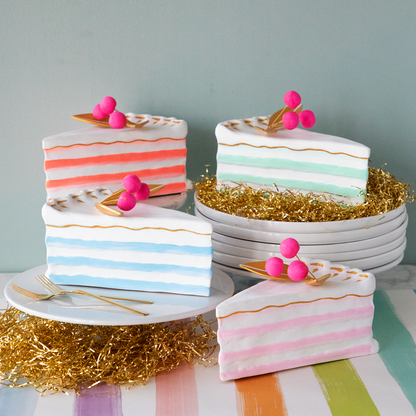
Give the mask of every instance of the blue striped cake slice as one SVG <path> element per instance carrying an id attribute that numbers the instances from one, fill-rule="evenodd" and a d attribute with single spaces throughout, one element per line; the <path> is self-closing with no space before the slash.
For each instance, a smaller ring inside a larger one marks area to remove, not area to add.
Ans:
<path id="1" fill-rule="evenodd" d="M 210 224 L 191 215 L 140 203 L 120 217 L 105 215 L 95 208 L 95 203 L 101 201 L 112 193 L 106 188 L 97 188 L 93 190 L 83 190 L 78 193 L 51 200 L 44 205 L 42 212 L 46 227 L 47 275 L 54 283 L 121 289 L 176 293 L 194 295 L 209 296 L 210 291 L 212 250 L 211 241 L 212 228 Z"/>
<path id="2" fill-rule="evenodd" d="M 265 135 L 254 127 L 267 128 L 268 117 L 255 117 L 250 119 L 232 120 L 220 123 L 216 128 L 216 135 L 218 143 L 217 162 L 217 180 L 220 187 L 222 183 L 234 187 L 242 183 L 255 188 L 267 188 L 296 191 L 304 193 L 312 192 L 316 194 L 331 195 L 335 201 L 354 205 L 365 201 L 368 175 L 368 161 L 371 150 L 365 145 L 343 138 L 309 131 L 297 128 L 293 130 L 279 130 L 275 133 Z"/>

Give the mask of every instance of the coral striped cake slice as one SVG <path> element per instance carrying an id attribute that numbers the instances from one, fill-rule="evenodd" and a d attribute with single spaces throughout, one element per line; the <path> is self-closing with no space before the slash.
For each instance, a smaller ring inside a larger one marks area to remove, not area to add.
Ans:
<path id="1" fill-rule="evenodd" d="M 374 353 L 378 351 L 378 343 L 372 338 L 372 325 L 374 312 L 373 295 L 375 288 L 375 279 L 373 274 L 324 261 L 314 261 L 302 258 L 317 278 L 329 273 L 333 276 L 320 286 L 305 285 L 301 282 L 290 282 L 267 280 L 237 294 L 217 307 L 220 374 L 222 380 L 235 379 L 297 367 Z"/>
<path id="2" fill-rule="evenodd" d="M 187 126 L 186 121 L 156 116 L 127 114 L 128 118 L 136 122 L 142 121 L 147 123 L 141 128 L 126 128 L 118 130 L 101 127 L 92 127 L 65 133 L 43 139 L 43 146 L 45 157 L 46 186 L 48 199 L 76 192 L 82 189 L 92 189 L 98 186 L 105 186 L 112 191 L 120 190 L 122 179 L 128 174 L 135 174 L 148 184 L 161 184 L 166 185 L 157 195 L 173 194 L 186 191 L 186 144 Z"/>

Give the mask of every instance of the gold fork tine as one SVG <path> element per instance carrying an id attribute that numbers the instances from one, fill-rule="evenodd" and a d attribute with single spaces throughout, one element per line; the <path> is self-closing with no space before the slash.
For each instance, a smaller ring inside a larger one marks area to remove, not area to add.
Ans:
<path id="1" fill-rule="evenodd" d="M 16 292 L 25 296 L 35 299 L 37 298 L 34 293 L 26 290 L 14 284 L 11 284 L 10 288 Z"/>
<path id="2" fill-rule="evenodd" d="M 35 277 L 38 281 L 40 283 L 46 288 L 52 292 L 55 292 L 64 290 L 63 288 L 57 285 L 50 280 L 46 275 L 43 274 Z M 148 304 L 153 304 L 153 301 L 148 300 L 128 299 L 130 298 L 117 297 L 102 295 L 100 295 L 100 297 L 117 300 L 129 301 Z M 84 292 L 87 293 L 89 292 Z"/>
<path id="3" fill-rule="evenodd" d="M 53 282 L 44 275 L 43 274 L 35 277 L 37 281 L 47 289 L 51 291 L 52 292 L 57 292 L 62 290 L 62 288 L 61 288 L 53 283 Z"/>
<path id="4" fill-rule="evenodd" d="M 14 284 L 11 284 L 10 288 L 20 294 L 26 297 L 36 300 L 47 300 L 56 295 L 54 294 L 41 294 L 35 293 Z"/>
<path id="5" fill-rule="evenodd" d="M 130 308 L 111 301 L 109 299 L 121 299 L 117 298 L 109 297 L 91 294 L 91 293 L 79 290 L 74 290 L 71 292 L 75 293 L 75 292 L 79 294 L 92 297 L 123 308 L 129 310 L 134 311 L 137 313 L 144 315 L 148 315 L 148 313 L 135 309 Z M 49 290 L 55 293 L 65 290 L 65 289 L 57 285 L 50 280 L 46 275 L 43 274 L 36 277 L 39 283 L 40 283 Z"/>
<path id="6" fill-rule="evenodd" d="M 50 287 L 55 289 L 56 290 L 61 290 L 62 288 L 50 280 L 45 274 L 38 275 L 44 283 L 49 285 Z"/>

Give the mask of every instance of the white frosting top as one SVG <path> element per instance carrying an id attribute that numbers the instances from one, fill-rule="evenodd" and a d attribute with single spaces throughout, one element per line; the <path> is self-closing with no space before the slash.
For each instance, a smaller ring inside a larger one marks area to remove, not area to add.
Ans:
<path id="1" fill-rule="evenodd" d="M 134 128 L 129 128 L 117 129 L 101 127 L 91 127 L 59 134 L 43 139 L 43 149 L 49 149 L 61 146 L 67 147 L 76 144 L 90 144 L 96 141 L 99 143 L 112 143 L 118 141 L 127 142 L 137 140 L 139 135 L 141 141 L 151 141 L 158 140 L 162 138 L 179 139 L 185 139 L 187 134 L 187 123 L 183 120 L 179 120 L 173 117 L 154 116 L 146 114 L 142 114 L 126 113 L 128 119 L 135 122 L 150 121 L 140 129 Z"/>
<path id="2" fill-rule="evenodd" d="M 364 297 L 372 295 L 375 289 L 375 278 L 373 274 L 357 269 L 351 269 L 345 265 L 336 264 L 321 260 L 311 260 L 306 258 L 302 258 L 316 278 L 331 273 L 331 277 L 326 282 L 319 286 L 306 285 L 304 281 L 298 282 L 288 282 L 269 279 L 245 290 L 239 293 L 222 303 L 217 308 L 217 317 L 221 318 L 237 312 L 248 312 L 257 311 L 271 305 L 279 307 L 295 303 L 307 303 L 322 299 L 341 299 L 347 296 Z"/>
<path id="3" fill-rule="evenodd" d="M 231 145 L 242 144 L 247 144 L 256 147 L 287 147 L 298 150 L 303 149 L 321 150 L 332 153 L 345 153 L 350 156 L 361 158 L 369 158 L 370 154 L 370 149 L 366 146 L 348 139 L 310 131 L 298 128 L 291 130 L 283 129 L 271 134 L 266 134 L 258 131 L 252 126 L 256 126 L 266 130 L 269 117 L 253 117 L 247 119 L 231 120 L 222 122 L 217 125 L 215 133 L 219 144 Z"/>
<path id="4" fill-rule="evenodd" d="M 107 188 L 101 187 L 93 190 L 83 190 L 76 194 L 67 195 L 61 198 L 52 199 L 43 205 L 42 213 L 46 226 L 55 227 L 75 226 L 102 227 L 106 227 L 110 231 L 118 227 L 124 229 L 155 228 L 173 231 L 184 230 L 185 234 L 194 233 L 198 235 L 205 235 L 209 237 L 209 242 L 212 232 L 212 228 L 211 224 L 194 216 L 182 212 L 166 209 L 137 202 L 135 207 L 130 211 L 123 211 L 123 216 L 117 217 L 104 214 L 95 207 L 95 203 L 100 202 L 112 194 Z M 111 208 L 121 211 L 115 206 Z"/>

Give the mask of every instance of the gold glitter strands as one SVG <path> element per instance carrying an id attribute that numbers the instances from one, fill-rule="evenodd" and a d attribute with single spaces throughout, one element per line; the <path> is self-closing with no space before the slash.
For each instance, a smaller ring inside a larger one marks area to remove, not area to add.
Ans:
<path id="1" fill-rule="evenodd" d="M 71 389 L 80 390 L 81 383 L 96 383 L 103 382 L 128 386 L 143 385 L 159 372 L 172 370 L 182 362 L 193 362 L 208 365 L 214 363 L 214 359 L 209 357 L 215 349 L 215 334 L 209 323 L 199 316 L 192 321 L 187 320 L 153 324 L 125 326 L 94 326 L 64 323 L 40 318 L 25 314 L 14 308 L 8 308 L 0 317 L 0 384 L 12 387 L 33 386 L 42 394 L 47 391 L 61 392 Z"/>
<path id="2" fill-rule="evenodd" d="M 369 174 L 366 199 L 363 204 L 352 206 L 342 205 L 321 195 L 293 193 L 289 191 L 281 192 L 274 190 L 254 189 L 243 184 L 233 188 L 225 186 L 218 190 L 215 176 L 211 177 L 205 176 L 196 186 L 198 200 L 207 207 L 226 213 L 251 219 L 274 221 L 301 222 L 315 222 L 348 220 L 384 214 L 399 207 L 406 202 L 413 202 L 416 196 L 410 190 L 410 185 L 401 183 L 392 175 L 382 169 L 369 168 Z"/>

